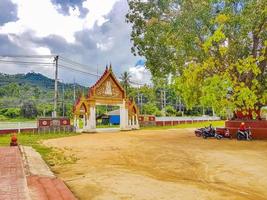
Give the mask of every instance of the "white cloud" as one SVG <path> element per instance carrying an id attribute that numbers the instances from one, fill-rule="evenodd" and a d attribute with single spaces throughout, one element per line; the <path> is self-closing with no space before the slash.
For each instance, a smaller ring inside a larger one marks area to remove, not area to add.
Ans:
<path id="1" fill-rule="evenodd" d="M 96 21 L 97 23 L 97 25 L 100 26 L 105 22 L 108 20 L 103 17 L 106 15 L 110 12 L 113 6 L 118 0 L 99 0 L 101 1 L 93 0 L 87 0 L 83 2 L 83 7 L 88 9 L 89 11 L 86 17 L 86 22 L 85 27 L 88 28 L 92 28 L 94 25 Z"/>
<path id="2" fill-rule="evenodd" d="M 94 23 L 101 25 L 108 20 L 103 17 L 110 12 L 114 4 L 117 0 L 106 0 L 96 1 L 88 0 L 83 2 L 83 7 L 89 10 L 88 14 L 83 18 L 79 18 L 80 12 L 78 7 L 72 8 L 69 9 L 69 16 L 66 16 L 58 12 L 57 7 L 49 0 L 12 0 L 13 3 L 17 5 L 17 14 L 18 20 L 16 21 L 7 23 L 0 27 L 0 33 L 5 34 L 21 34 L 29 30 L 34 31 L 37 37 L 45 37 L 49 35 L 59 35 L 64 38 L 69 42 L 75 42 L 75 38 L 74 36 L 75 32 L 80 31 L 86 28 L 93 28 Z"/>
<path id="3" fill-rule="evenodd" d="M 137 66 L 128 68 L 132 78 L 130 79 L 134 82 L 140 84 L 151 84 L 151 73 L 144 67 L 146 66 L 140 65 Z"/>
<path id="4" fill-rule="evenodd" d="M 49 48 L 45 47 L 38 47 L 34 49 L 37 54 L 42 55 L 51 55 L 51 52 Z"/>
<path id="5" fill-rule="evenodd" d="M 84 1 L 84 6 L 90 10 L 87 14 L 76 16 L 84 11 L 80 4 L 71 5 L 74 10 L 69 10 L 69 6 L 64 4 L 52 4 L 50 0 L 12 0 L 17 6 L 18 16 L 18 20 L 13 23 L 9 22 L 0 27 L 0 54 L 20 54 L 24 55 L 41 54 L 57 54 L 88 66 L 82 69 L 96 74 L 96 66 L 98 66 L 98 71 L 100 75 L 104 70 L 107 63 L 112 63 L 114 72 L 119 77 L 122 72 L 131 70 L 133 81 L 141 83 L 149 83 L 150 75 L 143 66 L 131 67 L 141 57 L 136 57 L 132 55 L 130 49 L 131 45 L 130 38 L 131 26 L 125 22 L 125 16 L 129 8 L 126 0 L 88 0 Z M 75 76 L 79 84 L 90 85 L 96 81 L 94 77 L 84 74 L 60 68 L 59 73 L 60 78 L 67 82 L 72 82 Z M 49 66 L 16 66 L 7 65 L 6 73 L 21 73 L 33 70 L 53 78 L 54 69 Z M 73 27 L 69 21 L 74 23 L 77 19 L 77 24 Z M 62 23 L 58 30 L 55 27 Z"/>
<path id="6" fill-rule="evenodd" d="M 113 41 L 112 37 L 108 37 L 110 38 L 107 38 L 107 40 L 103 42 L 100 42 L 96 43 L 97 47 L 98 48 L 102 51 L 106 51 L 110 50 L 113 46 Z"/>
<path id="7" fill-rule="evenodd" d="M 69 7 L 69 13 L 71 16 L 78 17 L 80 16 L 80 12 L 78 7 L 76 5 L 73 9 L 73 7 Z"/>

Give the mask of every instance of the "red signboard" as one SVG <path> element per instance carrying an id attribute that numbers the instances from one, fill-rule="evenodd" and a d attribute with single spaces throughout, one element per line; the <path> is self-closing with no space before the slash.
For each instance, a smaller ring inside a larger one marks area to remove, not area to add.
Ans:
<path id="1" fill-rule="evenodd" d="M 70 119 L 66 118 L 62 118 L 64 119 L 60 119 L 60 125 L 63 126 L 69 126 L 70 124 Z"/>
<path id="2" fill-rule="evenodd" d="M 39 127 L 49 127 L 51 123 L 51 119 L 39 119 L 38 123 L 39 125 Z"/>

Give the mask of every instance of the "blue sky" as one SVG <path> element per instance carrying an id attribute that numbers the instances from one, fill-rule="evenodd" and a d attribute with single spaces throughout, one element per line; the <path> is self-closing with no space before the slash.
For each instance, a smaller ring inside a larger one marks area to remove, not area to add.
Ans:
<path id="1" fill-rule="evenodd" d="M 88 66 L 83 68 L 88 71 L 101 73 L 104 69 L 106 64 L 112 63 L 114 72 L 118 75 L 125 71 L 130 71 L 134 81 L 147 82 L 150 77 L 144 67 L 136 64 L 137 63 L 145 64 L 139 61 L 141 57 L 134 57 L 131 53 L 130 49 L 132 45 L 130 41 L 130 35 L 131 29 L 130 25 L 125 22 L 125 15 L 128 9 L 127 0 L 0 0 L 0 54 L 35 54 L 37 55 L 58 54 Z M 0 64 L 0 71 L 3 73 L 25 73 L 31 71 L 39 72 L 53 78 L 53 71 L 48 67 L 44 66 L 40 67 L 32 66 L 23 67 L 16 65 L 6 65 Z M 60 79 L 70 83 L 74 78 L 79 82 L 85 85 L 90 85 L 96 78 L 62 70 L 60 72 Z"/>

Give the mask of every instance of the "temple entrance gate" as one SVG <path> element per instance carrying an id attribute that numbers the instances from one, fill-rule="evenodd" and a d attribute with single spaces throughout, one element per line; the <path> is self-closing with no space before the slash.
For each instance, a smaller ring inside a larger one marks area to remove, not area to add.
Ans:
<path id="1" fill-rule="evenodd" d="M 112 71 L 111 65 L 108 69 L 108 66 L 103 74 L 95 84 L 91 87 L 89 89 L 87 96 L 80 96 L 75 104 L 73 112 L 74 114 L 74 126 L 78 132 L 96 132 L 96 105 L 106 105 L 119 106 L 120 110 L 120 130 L 126 130 L 139 129 L 138 116 L 138 109 L 134 102 L 127 99 L 125 91 L 116 78 Z M 80 117 L 83 121 L 83 127 L 80 126 Z"/>

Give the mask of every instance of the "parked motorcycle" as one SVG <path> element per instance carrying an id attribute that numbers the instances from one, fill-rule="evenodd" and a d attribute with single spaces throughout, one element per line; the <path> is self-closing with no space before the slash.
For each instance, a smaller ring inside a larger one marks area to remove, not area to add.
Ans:
<path id="1" fill-rule="evenodd" d="M 216 136 L 217 139 L 227 138 L 232 139 L 232 136 L 229 130 L 230 129 L 224 128 L 216 128 L 216 134 L 217 138 Z"/>
<path id="2" fill-rule="evenodd" d="M 240 131 L 238 128 L 237 136 L 237 140 L 252 140 L 252 134 L 250 128 L 248 129 L 244 130 L 246 131 Z"/>
<path id="3" fill-rule="evenodd" d="M 203 133 L 203 131 L 206 129 L 204 128 L 200 128 L 195 130 L 195 134 L 197 137 L 201 137 Z"/>
<path id="4" fill-rule="evenodd" d="M 216 137 L 217 135 L 216 136 L 216 132 L 214 128 L 214 126 L 213 128 L 211 124 L 209 127 L 205 127 L 202 133 L 202 137 L 205 139 L 209 138 L 210 137 Z"/>
<path id="5" fill-rule="evenodd" d="M 195 134 L 197 137 L 201 137 L 201 136 L 205 139 L 209 138 L 210 137 L 215 138 L 219 140 L 223 138 L 227 138 L 231 139 L 232 137 L 232 136 L 229 131 L 229 129 L 225 128 L 216 128 L 212 127 L 212 125 L 208 126 L 210 127 L 200 128 L 195 130 Z"/>

